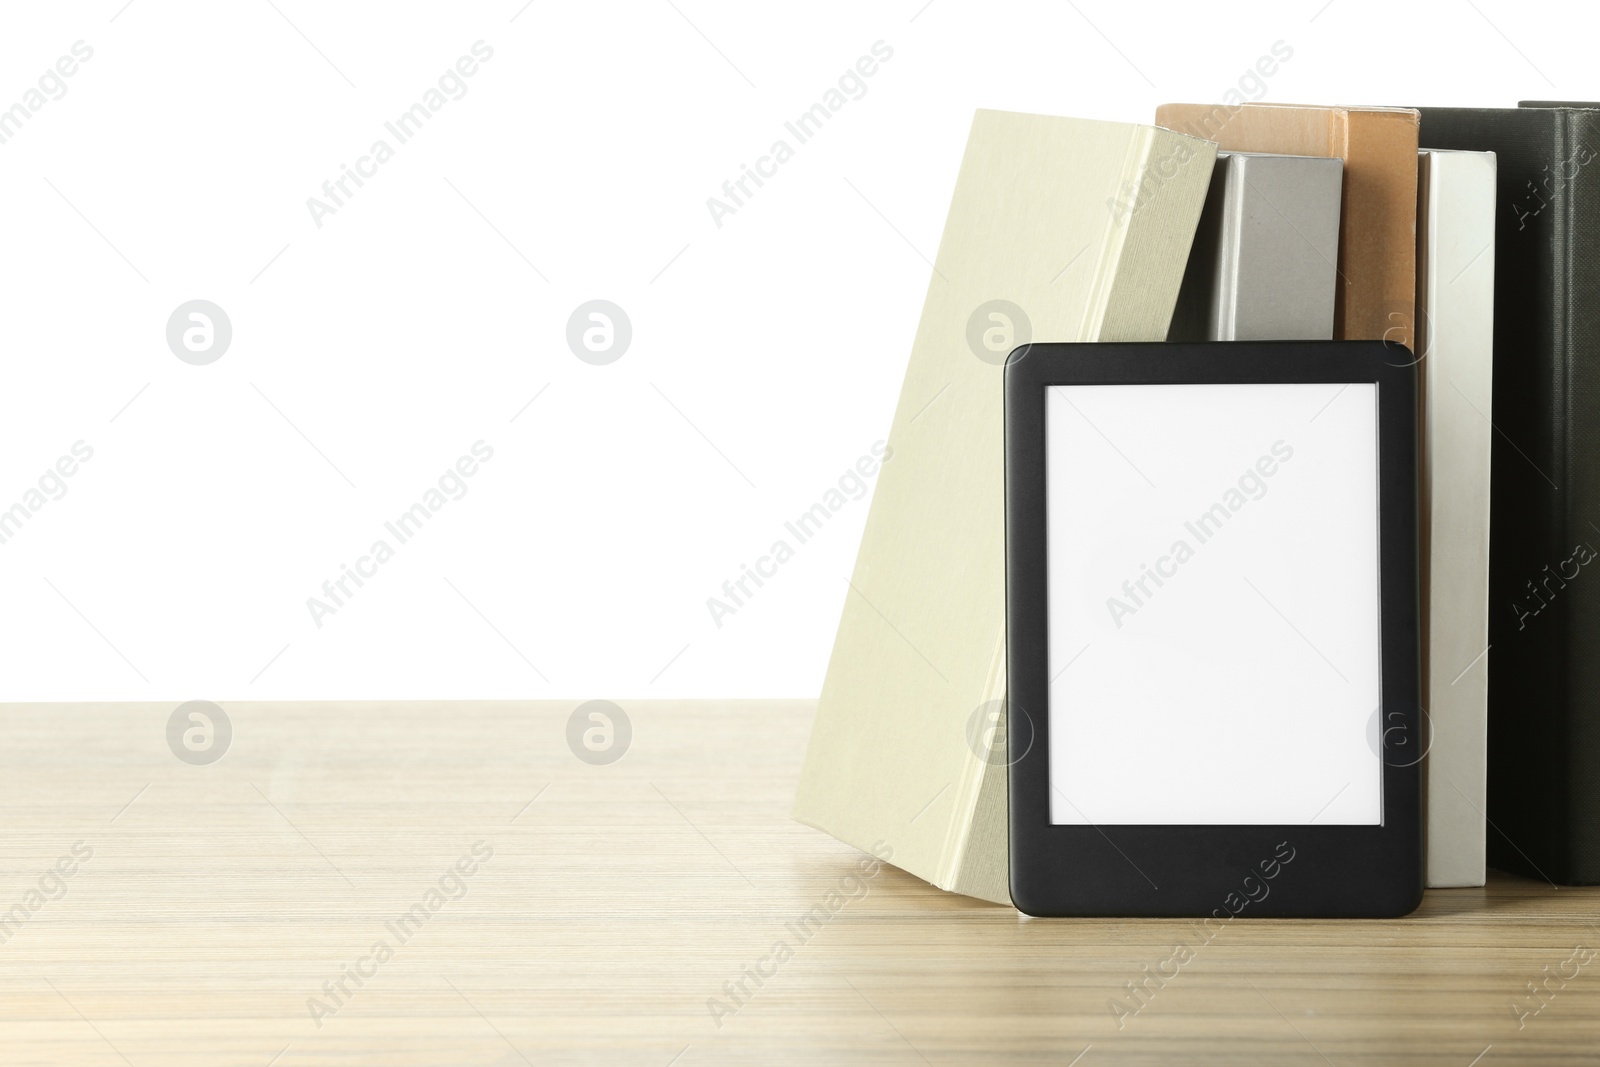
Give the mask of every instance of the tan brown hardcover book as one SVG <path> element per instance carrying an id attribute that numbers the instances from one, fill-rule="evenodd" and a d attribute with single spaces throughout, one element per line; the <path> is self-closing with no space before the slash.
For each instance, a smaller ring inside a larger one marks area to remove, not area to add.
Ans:
<path id="1" fill-rule="evenodd" d="M 895 416 L 819 704 L 794 808 L 795 817 L 943 888 L 996 902 L 1009 902 L 1005 746 L 997 743 L 1004 697 L 1003 363 L 1013 347 L 1030 341 L 1163 340 L 1166 336 L 1215 160 L 1215 144 L 1150 126 L 979 110 L 974 118 Z"/>
<path id="2" fill-rule="evenodd" d="M 1339 339 L 1385 339 L 1404 343 L 1414 351 L 1413 326 L 1415 312 L 1417 163 L 1419 111 L 1401 108 L 1316 107 L 1259 103 L 1238 106 L 1170 103 L 1157 108 L 1156 124 L 1176 131 L 1216 141 L 1223 150 L 1332 157 L 1344 159 L 1344 187 L 1338 259 L 1339 280 L 1335 306 L 1335 337 Z"/>

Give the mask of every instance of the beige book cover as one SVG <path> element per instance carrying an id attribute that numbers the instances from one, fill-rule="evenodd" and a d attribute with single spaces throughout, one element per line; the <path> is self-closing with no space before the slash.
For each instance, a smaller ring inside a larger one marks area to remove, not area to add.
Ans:
<path id="1" fill-rule="evenodd" d="M 1480 886 L 1485 883 L 1490 503 L 1490 472 L 1494 314 L 1496 158 L 1492 152 L 1426 150 L 1419 155 L 1418 348 L 1424 434 L 1420 510 L 1423 643 L 1423 701 L 1431 728 L 1424 770 L 1426 786 L 1426 880 L 1429 887 Z"/>
<path id="2" fill-rule="evenodd" d="M 794 808 L 795 817 L 863 850 L 892 847 L 892 862 L 940 888 L 1009 904 L 1005 746 L 1003 740 L 1004 657 L 1002 364 L 1013 347 L 1032 341 L 1164 340 L 1215 161 L 1215 144 L 1155 127 L 982 110 L 974 119 L 889 437 L 892 455 L 882 467 L 826 676 Z"/>
<path id="3" fill-rule="evenodd" d="M 1341 215 L 1334 335 L 1338 339 L 1385 339 L 1414 347 L 1417 157 L 1420 123 L 1416 109 L 1373 107 L 1314 107 L 1260 103 L 1237 106 L 1168 103 L 1157 108 L 1156 121 L 1160 126 L 1215 140 L 1223 150 L 1340 157 L 1344 160 L 1344 196 Z"/>

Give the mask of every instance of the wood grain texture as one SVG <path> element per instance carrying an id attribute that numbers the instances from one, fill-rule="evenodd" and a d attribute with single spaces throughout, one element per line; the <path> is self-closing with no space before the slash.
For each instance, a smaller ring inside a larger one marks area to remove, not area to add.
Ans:
<path id="1" fill-rule="evenodd" d="M 1395 922 L 1232 921 L 1205 944 L 1187 922 L 1043 921 L 938 891 L 888 865 L 855 882 L 862 855 L 788 818 L 812 711 L 810 702 L 623 702 L 634 728 L 630 751 L 608 767 L 580 763 L 564 740 L 573 703 L 224 704 L 234 730 L 228 753 L 210 767 L 183 764 L 166 747 L 167 705 L 0 705 L 0 911 L 50 896 L 0 942 L 0 1064 L 252 1067 L 591 1064 L 696 1067 L 705 1064 L 1398 1064 L 1594 1063 L 1600 1051 L 1600 961 L 1573 963 L 1576 947 L 1600 948 L 1600 893 L 1493 875 L 1487 889 L 1430 891 L 1416 916 Z M 386 925 L 418 904 L 478 841 L 494 852 L 400 945 Z M 370 974 L 319 1027 L 306 1002 L 365 956 Z M 1119 1023 L 1109 1006 L 1144 969 L 1177 971 Z M 724 990 L 765 958 L 768 977 L 737 1001 Z M 93 854 L 58 884 L 46 874 L 78 844 Z M 805 939 L 792 924 L 830 900 L 839 907 Z M 1537 1016 L 1526 985 L 1561 971 Z M 398 946 L 383 963 L 368 955 L 379 938 Z M 1193 951 L 1181 967 L 1168 963 L 1180 941 Z M 737 1009 L 714 1021 L 709 999 Z"/>

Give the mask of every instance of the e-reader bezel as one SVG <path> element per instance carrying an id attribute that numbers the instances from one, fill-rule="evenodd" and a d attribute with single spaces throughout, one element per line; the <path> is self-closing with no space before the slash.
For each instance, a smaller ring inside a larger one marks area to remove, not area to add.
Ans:
<path id="1" fill-rule="evenodd" d="M 1030 344 L 1017 349 L 1006 361 L 1004 386 L 1008 743 L 1026 750 L 1009 754 L 1010 888 L 1014 904 L 1034 916 L 1201 917 L 1392 917 L 1407 914 L 1420 903 L 1424 884 L 1420 761 L 1414 755 L 1425 728 L 1419 698 L 1417 361 L 1404 346 L 1384 341 L 1259 341 L 1255 342 Z M 1383 741 L 1411 742 L 1411 748 L 1381 758 L 1382 822 L 1376 825 L 1064 825 L 1051 823 L 1046 433 L 1046 388 L 1060 385 L 1248 384 L 1373 383 L 1377 394 L 1379 612 Z"/>

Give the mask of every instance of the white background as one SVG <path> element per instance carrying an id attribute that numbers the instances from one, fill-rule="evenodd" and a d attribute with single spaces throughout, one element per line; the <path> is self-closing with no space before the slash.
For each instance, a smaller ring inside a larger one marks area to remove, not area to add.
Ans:
<path id="1" fill-rule="evenodd" d="M 1379 604 L 1376 386 L 1295 384 L 1052 387 L 1047 393 L 1051 821 L 1072 824 L 1378 824 L 1381 820 L 1381 770 L 1376 737 L 1381 691 Z"/>
<path id="2" fill-rule="evenodd" d="M 1475 3 L 1042 4 L 952 0 L 775 5 L 653 0 L 625 3 L 312 4 L 305 0 L 7 5 L 0 19 L 0 108 L 13 104 L 79 39 L 95 54 L 1 150 L 0 508 L 9 507 L 78 439 L 95 455 L 0 551 L 0 665 L 4 699 L 441 697 L 810 696 L 819 689 L 867 504 L 855 500 L 719 629 L 705 605 L 886 433 L 972 111 L 980 106 L 1143 122 L 1163 100 L 1219 100 L 1280 39 L 1294 56 L 1250 95 L 1283 102 L 1512 105 L 1520 97 L 1593 98 L 1593 14 L 1580 5 Z M 412 543 L 318 630 L 305 603 L 480 438 L 496 455 Z M 481 38 L 495 57 L 320 230 L 305 204 Z M 894 58 L 721 229 L 705 204 L 881 39 Z M 621 304 L 633 323 L 632 347 L 611 366 L 588 366 L 566 350 L 565 322 L 577 304 L 598 297 Z M 167 316 L 195 297 L 221 304 L 233 323 L 232 347 L 209 367 L 180 363 L 164 342 Z"/>

